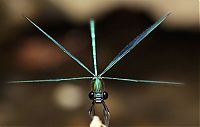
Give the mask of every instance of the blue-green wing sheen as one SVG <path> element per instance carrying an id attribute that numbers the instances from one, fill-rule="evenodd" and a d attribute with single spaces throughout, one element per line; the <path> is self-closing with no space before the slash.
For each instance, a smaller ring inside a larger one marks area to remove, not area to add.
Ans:
<path id="1" fill-rule="evenodd" d="M 99 76 L 101 76 L 106 72 L 112 67 L 127 54 L 140 42 L 150 33 L 162 22 L 163 22 L 170 13 L 167 14 L 162 17 L 150 27 L 143 32 L 143 33 L 138 36 L 133 40 L 119 53 L 110 63 L 105 69 Z"/>
<path id="2" fill-rule="evenodd" d="M 149 83 L 162 84 L 166 84 L 179 85 L 183 85 L 183 83 L 173 82 L 160 81 L 148 80 L 138 80 L 132 79 L 120 78 L 106 77 L 102 77 L 102 79 L 114 80 L 125 81 L 139 83 Z"/>
<path id="3" fill-rule="evenodd" d="M 91 19 L 90 22 L 90 29 L 91 33 L 92 45 L 93 61 L 95 73 L 95 76 L 97 76 L 97 64 L 96 51 L 95 35 L 95 23 L 94 19 Z"/>
<path id="4" fill-rule="evenodd" d="M 78 77 L 74 78 L 66 78 L 56 79 L 52 79 L 38 80 L 29 80 L 15 81 L 11 81 L 7 83 L 38 83 L 53 82 L 59 82 L 64 81 L 68 81 L 72 80 L 70 81 L 75 80 L 80 80 L 87 79 L 91 79 L 94 77 Z"/>
<path id="5" fill-rule="evenodd" d="M 61 49 L 62 49 L 63 53 L 64 52 L 74 60 L 82 67 L 86 70 L 91 74 L 94 76 L 94 74 L 81 62 L 74 56 L 66 49 L 58 42 L 49 35 L 38 26 L 32 21 L 27 17 L 25 16 L 26 19 L 32 24 L 40 31 L 47 37 L 55 44 Z"/>

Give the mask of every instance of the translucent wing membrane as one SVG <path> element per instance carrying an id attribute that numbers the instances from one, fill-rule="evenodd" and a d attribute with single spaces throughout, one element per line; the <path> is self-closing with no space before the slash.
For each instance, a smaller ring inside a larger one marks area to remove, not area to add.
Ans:
<path id="1" fill-rule="evenodd" d="M 99 76 L 101 76 L 105 73 L 112 67 L 127 54 L 140 42 L 150 33 L 162 22 L 163 22 L 170 13 L 166 14 L 166 15 L 162 17 L 150 27 L 143 32 L 143 33 L 138 36 L 133 40 L 119 53 L 110 63 L 105 69 Z"/>
<path id="2" fill-rule="evenodd" d="M 80 80 L 87 79 L 91 79 L 94 77 L 78 77 L 74 78 L 66 78 L 56 79 L 52 79 L 38 80 L 30 80 L 16 81 L 11 81 L 7 83 L 38 83 L 53 82 L 59 82 L 64 81 L 68 81 L 72 80 L 70 81 L 75 80 Z"/>
<path id="3" fill-rule="evenodd" d="M 114 80 L 125 81 L 139 83 L 151 83 L 162 84 L 166 84 L 179 85 L 183 85 L 183 83 L 173 82 L 160 81 L 146 80 L 138 80 L 132 79 L 120 78 L 106 77 L 102 77 L 102 79 Z"/>
<path id="4" fill-rule="evenodd" d="M 97 76 L 97 64 L 96 51 L 95 37 L 95 22 L 92 18 L 90 21 L 90 29 L 91 33 L 92 45 L 93 61 L 95 73 L 95 76 Z"/>
<path id="5" fill-rule="evenodd" d="M 27 17 L 24 17 L 32 24 L 40 31 L 47 37 L 55 44 L 61 49 L 62 49 L 62 51 L 66 53 L 68 55 L 74 60 L 82 67 L 86 70 L 91 74 L 94 76 L 94 74 L 81 62 L 75 57 L 66 49 L 58 42 L 49 35 L 38 26 L 32 21 Z"/>

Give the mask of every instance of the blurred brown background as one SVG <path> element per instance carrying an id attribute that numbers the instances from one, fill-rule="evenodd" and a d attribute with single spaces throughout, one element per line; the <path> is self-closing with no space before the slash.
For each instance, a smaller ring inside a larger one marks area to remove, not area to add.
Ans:
<path id="1" fill-rule="evenodd" d="M 111 114 L 110 127 L 121 127 L 172 126 L 197 127 L 199 124 L 199 92 L 199 39 L 199 4 L 197 0 L 190 0 L 186 1 L 180 0 L 170 0 L 166 1 L 158 0 L 95 0 L 47 0 L 43 1 L 25 0 L 0 0 L 0 78 L 1 82 L 0 87 L 0 126 L 27 126 L 84 127 L 88 127 L 90 122 L 88 114 L 88 110 L 91 104 L 88 95 L 90 88 L 90 81 L 73 81 L 56 83 L 20 84 L 6 84 L 5 81 L 16 80 L 43 79 L 54 78 L 89 76 L 89 74 L 70 58 L 54 45 L 26 20 L 22 15 L 26 15 L 53 37 L 60 42 L 78 58 L 92 70 L 93 69 L 91 51 L 91 44 L 89 26 L 89 18 L 93 16 L 96 20 L 96 33 L 98 68 L 100 73 L 122 48 L 138 35 L 162 16 L 168 12 L 173 12 L 166 20 L 139 45 L 110 70 L 104 76 L 121 77 L 139 79 L 157 80 L 183 82 L 185 86 L 172 86 L 158 85 L 136 84 L 118 81 L 105 81 L 106 89 L 109 94 L 109 98 L 106 102 L 109 107 Z"/>

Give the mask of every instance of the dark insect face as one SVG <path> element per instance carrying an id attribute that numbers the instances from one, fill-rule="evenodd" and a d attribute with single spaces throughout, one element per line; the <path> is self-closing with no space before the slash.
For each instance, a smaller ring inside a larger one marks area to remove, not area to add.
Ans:
<path id="1" fill-rule="evenodd" d="M 103 93 L 103 98 L 105 101 L 108 97 L 108 94 L 105 90 Z"/>
<path id="2" fill-rule="evenodd" d="M 101 103 L 102 101 L 107 99 L 108 97 L 108 93 L 106 91 L 102 92 L 96 92 L 96 93 L 92 91 L 88 94 L 88 95 L 91 101 L 92 100 L 93 100 L 97 103 Z"/>
<path id="3" fill-rule="evenodd" d="M 95 99 L 94 98 L 94 92 L 92 90 L 88 95 L 91 100 Z"/>

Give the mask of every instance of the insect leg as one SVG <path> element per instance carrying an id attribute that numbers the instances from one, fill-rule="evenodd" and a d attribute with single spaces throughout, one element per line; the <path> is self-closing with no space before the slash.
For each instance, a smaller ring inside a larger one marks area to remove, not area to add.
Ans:
<path id="1" fill-rule="evenodd" d="M 103 110 L 104 122 L 106 126 L 107 127 L 109 126 L 110 117 L 110 113 L 108 108 L 104 101 L 102 102 L 103 108 Z"/>
<path id="2" fill-rule="evenodd" d="M 95 102 L 93 100 L 92 104 L 91 108 L 90 106 L 89 112 L 88 112 L 90 117 L 93 119 L 93 117 L 95 114 L 95 107 L 94 109 Z"/>

